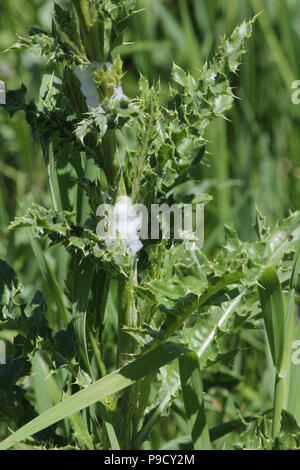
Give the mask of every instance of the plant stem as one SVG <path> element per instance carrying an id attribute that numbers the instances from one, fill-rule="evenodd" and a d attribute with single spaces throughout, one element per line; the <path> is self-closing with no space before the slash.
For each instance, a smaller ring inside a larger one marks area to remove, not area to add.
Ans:
<path id="1" fill-rule="evenodd" d="M 88 5 L 86 0 L 71 0 L 76 10 L 79 19 L 84 46 L 86 50 L 87 55 L 90 61 L 98 61 L 102 62 L 104 60 L 103 56 L 103 52 L 101 50 L 101 44 L 99 44 L 98 24 L 93 22 Z"/>
<path id="2" fill-rule="evenodd" d="M 118 298 L 119 306 L 118 304 L 119 320 L 119 333 L 118 356 L 118 365 L 119 367 L 128 361 L 129 355 L 133 354 L 135 351 L 136 342 L 128 333 L 123 330 L 124 327 L 138 327 L 137 316 L 133 292 L 134 279 L 136 272 L 136 267 L 131 274 L 129 281 L 123 279 L 119 281 L 118 292 Z"/>
<path id="3" fill-rule="evenodd" d="M 286 318 L 285 337 L 285 344 L 282 365 L 280 372 L 276 371 L 274 400 L 274 408 L 272 434 L 273 439 L 279 435 L 281 427 L 281 414 L 283 409 L 287 409 L 290 379 L 291 361 L 291 355 L 293 335 L 294 319 L 295 290 L 293 287 L 290 293 L 287 314 Z"/>
<path id="4" fill-rule="evenodd" d="M 91 287 L 94 274 L 94 266 L 92 261 L 88 258 L 81 258 L 81 255 L 76 254 L 74 261 L 73 297 L 72 314 L 75 334 L 80 354 L 89 374 L 93 379 L 93 376 L 88 355 L 86 337 L 86 317 L 89 294 Z"/>
<path id="5" fill-rule="evenodd" d="M 61 211 L 63 210 L 60 192 L 57 174 L 55 167 L 55 163 L 54 161 L 52 143 L 48 146 L 43 144 L 43 153 L 46 166 L 47 170 L 48 181 L 50 189 L 51 195 L 52 200 L 55 211 Z"/>
<path id="6" fill-rule="evenodd" d="M 94 335 L 91 330 L 92 329 L 88 329 L 88 333 L 89 341 L 96 359 L 99 370 L 102 377 L 104 377 L 106 374 L 106 368 L 101 356 L 101 353 L 97 343 L 97 341 Z"/>
<path id="7" fill-rule="evenodd" d="M 285 396 L 285 379 L 279 374 L 281 373 L 276 372 L 275 382 L 274 403 L 273 421 L 272 426 L 272 434 L 273 440 L 279 435 L 281 426 L 281 413 L 284 408 Z"/>
<path id="8" fill-rule="evenodd" d="M 89 210 L 89 202 L 88 197 L 85 192 L 84 190 L 79 187 L 78 186 L 77 195 L 77 224 L 81 225 L 83 226 L 88 216 Z M 84 157 L 85 161 L 85 166 L 84 177 L 89 180 L 92 179 L 94 171 L 94 167 L 93 162 L 92 160 L 86 157 Z"/>
<path id="9" fill-rule="evenodd" d="M 103 137 L 101 145 L 103 158 L 105 175 L 109 186 L 115 187 L 116 183 L 119 172 L 119 166 L 117 161 L 117 144 L 115 132 L 116 131 L 108 130 L 105 136 Z"/>
<path id="10" fill-rule="evenodd" d="M 133 204 L 137 202 L 139 198 L 140 185 L 145 163 L 145 159 L 148 151 L 149 146 L 150 138 L 152 134 L 154 125 L 154 107 L 153 98 L 151 98 L 150 112 L 149 117 L 148 124 L 144 133 L 141 139 L 140 147 L 138 153 L 138 157 L 136 171 L 136 175 L 133 183 L 132 192 L 132 198 Z"/>
<path id="11" fill-rule="evenodd" d="M 118 305 L 119 319 L 118 350 L 118 365 L 121 366 L 125 364 L 136 351 L 136 342 L 124 329 L 124 327 L 138 327 L 138 321 L 133 292 L 133 286 L 136 281 L 136 263 L 132 270 L 131 275 L 129 280 L 120 280 L 118 288 L 119 298 L 119 307 Z M 133 437 L 136 433 L 136 429 L 134 429 L 134 417 L 136 413 L 139 393 L 139 383 L 138 383 L 123 391 L 119 400 L 116 417 L 117 421 L 118 437 L 121 449 L 132 449 L 132 445 Z"/>

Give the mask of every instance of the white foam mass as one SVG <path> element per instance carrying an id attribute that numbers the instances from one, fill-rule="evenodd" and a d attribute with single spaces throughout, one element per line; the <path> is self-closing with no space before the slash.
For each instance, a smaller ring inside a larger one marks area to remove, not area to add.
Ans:
<path id="1" fill-rule="evenodd" d="M 100 104 L 99 96 L 96 84 L 94 80 L 93 71 L 94 69 L 99 70 L 102 68 L 102 64 L 97 62 L 93 62 L 93 63 L 83 67 L 76 66 L 74 71 L 76 76 L 80 82 L 81 86 L 81 90 L 86 99 L 86 103 L 89 110 L 97 108 Z"/>
<path id="2" fill-rule="evenodd" d="M 89 111 L 96 108 L 100 106 L 100 101 L 98 93 L 96 84 L 94 80 L 93 70 L 101 70 L 104 65 L 98 62 L 94 62 L 84 67 L 76 66 L 74 71 L 76 76 L 80 82 L 81 86 L 81 91 L 85 97 L 86 101 Z M 127 96 L 123 92 L 122 86 L 120 85 L 114 88 L 114 93 L 112 98 L 115 101 L 127 100 Z M 110 72 L 113 66 L 110 62 L 106 62 L 106 67 Z"/>
<path id="3" fill-rule="evenodd" d="M 143 246 L 138 233 L 142 226 L 142 214 L 138 212 L 132 202 L 131 198 L 127 196 L 120 196 L 118 199 L 114 207 L 112 215 L 110 231 L 111 236 L 106 241 L 108 244 L 113 242 L 117 238 L 121 239 L 125 249 L 132 255 L 134 256 Z"/>

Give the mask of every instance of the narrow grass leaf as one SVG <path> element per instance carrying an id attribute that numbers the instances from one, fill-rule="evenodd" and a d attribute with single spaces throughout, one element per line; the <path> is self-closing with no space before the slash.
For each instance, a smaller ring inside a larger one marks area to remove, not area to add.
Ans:
<path id="1" fill-rule="evenodd" d="M 0 450 L 5 450 L 22 441 L 68 416 L 89 406 L 99 401 L 132 385 L 137 381 L 156 371 L 161 367 L 167 364 L 188 351 L 185 347 L 170 342 L 162 345 L 120 369 L 106 376 L 66 399 L 28 423 L 0 443 Z"/>
<path id="2" fill-rule="evenodd" d="M 283 357 L 285 337 L 285 315 L 283 297 L 281 286 L 278 276 L 275 270 L 269 267 L 263 273 L 259 280 L 259 293 L 263 316 L 274 365 L 277 371 L 279 371 L 281 367 Z"/>
<path id="3" fill-rule="evenodd" d="M 189 352 L 179 357 L 179 364 L 181 384 L 186 416 L 193 444 L 195 450 L 206 450 L 210 449 L 210 442 L 208 429 L 205 412 L 204 403 L 202 382 L 199 358 L 197 354 L 193 352 Z"/>
<path id="4" fill-rule="evenodd" d="M 86 312 L 88 303 L 88 299 L 94 273 L 94 267 L 92 261 L 89 259 L 80 259 L 80 255 L 76 255 L 75 260 L 73 286 L 73 302 L 72 313 L 75 333 L 81 356 L 89 374 L 93 379 L 93 376 L 89 359 L 87 347 L 86 330 Z"/>
<path id="5" fill-rule="evenodd" d="M 38 413 L 42 413 L 52 407 L 53 404 L 48 384 L 46 379 L 49 373 L 47 366 L 46 369 L 43 359 L 38 351 L 33 358 L 32 363 L 32 370 L 31 368 L 32 375 L 33 385 L 35 393 L 36 401 L 35 407 Z"/>
<path id="6" fill-rule="evenodd" d="M 59 315 L 63 322 L 65 327 L 67 327 L 69 320 L 69 315 L 65 307 L 62 293 L 58 285 L 53 272 L 50 267 L 48 262 L 37 240 L 32 239 L 31 244 L 34 255 L 39 266 L 41 273 L 54 302 L 55 302 L 57 309 Z M 31 230 L 31 235 L 33 239 L 33 232 Z"/>

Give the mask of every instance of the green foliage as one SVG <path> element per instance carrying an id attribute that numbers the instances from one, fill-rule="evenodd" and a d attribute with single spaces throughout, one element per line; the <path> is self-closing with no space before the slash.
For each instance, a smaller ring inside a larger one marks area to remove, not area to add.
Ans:
<path id="1" fill-rule="evenodd" d="M 10 223 L 11 235 L 26 230 L 34 237 L 32 248 L 50 295 L 50 301 L 38 290 L 28 303 L 28 288 L 23 289 L 15 273 L 6 262 L 0 261 L 0 332 L 11 332 L 12 354 L 0 371 L 1 418 L 7 427 L 1 429 L 1 450 L 25 445 L 31 448 L 122 449 L 148 448 L 164 415 L 176 423 L 175 436 L 166 435 L 164 446 L 192 446 L 196 449 L 222 445 L 222 439 L 232 448 L 299 448 L 299 428 L 286 406 L 276 406 L 276 433 L 271 434 L 268 414 L 260 412 L 270 405 L 267 399 L 259 401 L 251 378 L 245 385 L 240 366 L 249 348 L 255 351 L 252 360 L 262 363 L 264 345 L 259 332 L 264 318 L 273 360 L 278 372 L 289 359 L 285 344 L 293 329 L 293 308 L 299 268 L 300 214 L 297 210 L 271 230 L 259 211 L 256 218 L 257 241 L 241 241 L 236 231 L 225 224 L 225 245 L 213 254 L 205 256 L 204 250 L 188 251 L 183 241 L 145 240 L 140 251 L 132 253 L 120 239 L 112 242 L 100 238 L 97 233 L 97 208 L 101 203 L 115 204 L 120 197 L 128 196 L 133 203 L 142 203 L 149 209 L 152 204 L 208 204 L 212 199 L 202 175 L 208 160 L 208 127 L 211 122 L 223 122 L 234 101 L 233 82 L 255 20 L 243 21 L 228 39 L 222 38 L 214 58 L 189 71 L 173 63 L 169 91 L 140 74 L 135 96 L 125 89 L 127 67 L 118 56 L 126 29 L 135 19 L 135 0 L 72 0 L 68 9 L 56 4 L 50 29 L 32 28 L 28 37 L 21 37 L 11 50 L 25 48 L 46 58 L 48 68 L 43 75 L 38 96 L 31 100 L 24 85 L 20 89 L 8 91 L 5 110 L 12 117 L 23 111 L 34 139 L 42 149 L 52 203 L 30 205 Z M 52 252 L 64 266 L 57 281 L 49 260 Z M 286 316 L 281 290 L 289 284 L 291 289 L 290 307 Z M 216 417 L 218 405 L 232 420 L 222 423 Z M 181 13 L 188 26 L 187 3 L 182 1 Z M 208 430 L 207 416 L 220 423 Z M 162 11 L 171 28 L 175 26 L 162 5 Z M 240 411 L 231 396 L 239 396 Z"/>

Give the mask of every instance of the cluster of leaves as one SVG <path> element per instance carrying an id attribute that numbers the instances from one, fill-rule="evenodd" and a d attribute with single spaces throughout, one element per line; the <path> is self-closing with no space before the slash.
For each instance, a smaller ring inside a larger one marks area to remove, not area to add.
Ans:
<path id="1" fill-rule="evenodd" d="M 218 259 L 210 261 L 195 253 L 185 253 L 177 247 L 165 251 L 173 252 L 174 266 L 163 272 L 165 279 L 149 280 L 136 287 L 141 309 L 145 308 L 144 299 L 147 298 L 146 308 L 149 309 L 149 302 L 156 314 L 151 319 L 151 325 L 145 325 L 142 330 L 128 329 L 128 333 L 134 336 L 145 351 L 146 356 L 172 336 L 173 343 L 184 344 L 199 355 L 202 369 L 213 372 L 215 366 L 222 364 L 222 375 L 225 381 L 225 387 L 230 386 L 228 380 L 237 385 L 242 378 L 232 376 L 229 365 L 238 350 L 224 349 L 224 336 L 238 332 L 243 328 L 255 328 L 260 327 L 261 312 L 258 304 L 258 295 L 256 287 L 256 279 L 267 265 L 278 269 L 282 282 L 285 282 L 289 274 L 290 259 L 300 238 L 299 227 L 300 213 L 295 213 L 274 230 L 263 233 L 260 241 L 252 243 L 242 243 L 232 230 L 228 231 L 226 244 Z M 5 375 L 3 383 L 6 388 L 8 379 L 14 394 L 20 388 L 16 386 L 16 376 L 11 372 L 12 365 L 18 369 L 18 379 L 29 374 L 31 361 L 37 350 L 43 350 L 46 354 L 49 370 L 57 371 L 58 367 L 67 368 L 81 385 L 89 383 L 88 375 L 80 367 L 76 359 L 76 339 L 74 333 L 72 320 L 67 330 L 54 333 L 49 329 L 45 316 L 45 305 L 41 293 L 37 293 L 30 306 L 20 305 L 17 300 L 22 289 L 14 272 L 6 263 L 1 262 L 2 271 L 1 304 L 2 310 L 1 329 L 9 328 L 19 331 L 20 335 L 14 339 L 19 346 L 19 359 L 22 365 L 10 359 L 1 373 Z M 265 417 L 242 418 L 223 430 L 212 430 L 217 436 L 243 429 L 245 433 L 240 436 L 240 443 L 235 442 L 236 448 L 277 448 L 296 447 L 299 438 L 298 431 L 293 435 L 285 429 L 283 420 L 283 432 L 274 442 L 267 431 Z M 155 417 L 166 414 L 178 396 L 180 385 L 179 373 L 175 363 L 162 367 L 152 392 L 150 404 L 146 411 L 144 425 L 138 437 L 142 442 L 147 436 L 147 430 Z M 56 221 L 55 229 L 52 221 L 51 234 L 67 234 L 64 221 Z M 48 233 L 49 225 L 41 215 L 36 228 L 40 232 Z M 22 394 L 15 403 L 25 403 L 27 407 L 31 405 Z M 10 420 L 10 426 L 20 425 L 20 421 Z M 257 229 L 262 227 L 260 214 L 258 214 Z M 255 264 L 255 271 L 247 269 L 248 263 Z M 27 213 L 27 224 L 30 225 L 31 221 Z M 256 256 L 258 252 L 263 253 L 260 259 Z M 25 216 L 21 223 L 26 224 Z"/>
<path id="2" fill-rule="evenodd" d="M 88 47 L 84 40 L 84 34 L 90 34 L 94 42 L 94 46 L 99 48 L 97 55 L 103 62 L 110 59 L 112 53 L 116 47 L 122 43 L 122 35 L 128 23 L 129 18 L 134 12 L 135 0 L 122 1 L 90 2 L 89 9 L 89 13 L 82 8 L 79 0 L 72 0 L 75 10 L 65 10 L 59 5 L 55 3 L 54 14 L 51 32 L 45 31 L 35 27 L 30 29 L 29 37 L 19 37 L 18 42 L 9 49 L 14 49 L 25 48 L 38 55 L 46 56 L 49 61 L 66 63 L 71 64 L 86 65 L 90 60 L 94 60 L 90 56 L 92 51 Z M 84 27 L 80 21 L 86 14 Z M 105 46 L 101 52 L 100 48 L 103 43 Z"/>
<path id="3" fill-rule="evenodd" d="M 37 290 L 31 302 L 27 304 L 22 301 L 23 287 L 12 268 L 5 262 L 1 260 L 0 265 L 0 289 L 1 293 L 0 306 L 0 331 L 9 330 L 18 332 L 13 338 L 14 348 L 14 356 L 7 355 L 5 364 L 1 366 L 0 372 L 1 422 L 11 429 L 17 429 L 24 425 L 28 419 L 33 419 L 39 414 L 39 404 L 32 394 L 28 392 L 26 384 L 31 375 L 35 381 L 35 376 L 41 374 L 41 369 L 45 375 L 44 380 L 51 383 L 52 389 L 51 400 L 55 403 L 68 396 L 71 390 L 79 386 L 83 387 L 90 383 L 90 379 L 80 366 L 74 331 L 74 325 L 71 321 L 67 328 L 57 331 L 53 331 L 48 324 L 47 315 L 47 308 L 42 293 Z M 60 448 L 79 449 L 83 447 L 90 449 L 94 448 L 93 438 L 85 428 L 79 413 L 75 413 L 70 416 L 68 421 L 72 435 L 74 446 L 70 445 L 70 440 L 58 436 L 56 428 L 50 428 L 36 435 L 36 440 L 30 439 L 27 446 L 20 444 L 20 448 L 51 449 Z M 57 387 L 60 381 L 62 386 Z M 75 446 L 79 443 L 80 447 Z M 55 375 L 54 379 L 51 374 Z"/>
<path id="4" fill-rule="evenodd" d="M 128 254 L 121 250 L 120 244 L 116 244 L 116 248 L 113 252 L 111 247 L 106 246 L 95 233 L 96 228 L 93 219 L 89 219 L 84 227 L 77 225 L 74 220 L 76 212 L 56 212 L 53 210 L 47 210 L 41 206 L 35 205 L 27 210 L 24 216 L 16 218 L 10 225 L 10 229 L 23 228 L 31 228 L 33 236 L 38 237 L 48 236 L 50 240 L 50 246 L 60 244 L 72 255 L 79 254 L 83 258 L 88 257 L 92 259 L 96 267 L 108 271 L 112 277 L 127 277 L 130 266 L 130 262 Z M 89 191 L 91 186 L 86 186 L 81 180 L 81 184 Z"/>
<path id="5" fill-rule="evenodd" d="M 14 339 L 15 357 L 8 357 L 5 365 L 1 366 L 0 373 L 1 379 L 0 383 L 1 409 L 1 421 L 12 427 L 23 425 L 25 416 L 33 418 L 35 414 L 32 404 L 26 398 L 26 393 L 24 388 L 20 386 L 20 379 L 30 374 L 31 362 L 35 352 L 39 347 L 40 342 L 46 340 L 49 334 L 48 324 L 45 316 L 46 306 L 41 291 L 36 293 L 30 304 L 26 305 L 18 300 L 23 289 L 13 269 L 5 262 L 1 260 L 0 265 L 0 307 L 1 311 L 0 316 L 0 330 L 9 329 L 14 330 L 18 332 Z"/>
<path id="6" fill-rule="evenodd" d="M 244 40 L 250 37 L 252 30 L 252 20 L 237 28 L 229 39 L 222 42 L 219 53 L 212 63 L 203 65 L 199 81 L 175 64 L 173 64 L 172 74 L 171 99 L 167 109 L 160 107 L 159 102 L 159 91 L 149 87 L 148 80 L 142 77 L 139 84 L 139 119 L 137 124 L 138 138 L 139 144 L 135 152 L 129 152 L 125 171 L 129 188 L 129 182 L 134 180 L 133 173 L 137 171 L 137 177 L 141 179 L 140 197 L 143 203 L 150 204 L 161 200 L 167 195 L 174 198 L 176 187 L 194 179 L 195 170 L 201 163 L 205 153 L 206 141 L 204 137 L 204 132 L 211 119 L 215 116 L 224 118 L 224 114 L 232 105 L 234 97 L 229 81 L 228 72 L 235 72 L 238 68 L 240 59 L 244 51 Z M 207 200 L 204 195 L 197 195 L 191 200 L 198 202 Z M 130 163 L 135 155 L 137 163 L 137 168 Z M 147 160 L 144 156 L 145 148 L 147 153 Z"/>
<path id="7" fill-rule="evenodd" d="M 128 191 L 132 191 L 132 181 L 141 186 L 139 199 L 148 203 L 159 200 L 166 194 L 173 193 L 175 187 L 191 179 L 194 170 L 200 163 L 205 152 L 204 130 L 213 116 L 224 117 L 224 113 L 232 106 L 234 96 L 226 74 L 237 70 L 240 58 L 244 51 L 244 41 L 251 35 L 252 21 L 239 26 L 230 38 L 222 43 L 219 54 L 210 65 L 206 64 L 202 69 L 200 80 L 197 80 L 174 64 L 172 74 L 173 86 L 171 90 L 172 99 L 167 110 L 159 105 L 159 90 L 150 87 L 147 79 L 141 77 L 139 98 L 115 100 L 111 92 L 120 82 L 122 75 L 122 64 L 118 58 L 113 62 L 111 71 L 106 70 L 94 71 L 102 105 L 84 116 L 87 110 L 79 82 L 74 73 L 74 63 L 67 57 L 63 57 L 64 75 L 62 79 L 56 76 L 45 76 L 41 87 L 39 105 L 25 103 L 25 86 L 14 92 L 8 92 L 6 109 L 12 116 L 17 110 L 24 109 L 34 137 L 46 142 L 55 141 L 55 152 L 86 150 L 102 167 L 106 155 L 97 155 L 102 150 L 95 151 L 95 140 L 88 141 L 84 138 L 91 133 L 99 145 L 109 130 L 121 129 L 128 123 L 137 126 L 137 139 L 136 149 L 127 154 L 124 172 Z M 62 20 L 65 14 L 60 7 L 56 7 L 56 18 L 60 18 L 61 28 L 67 34 L 67 21 Z M 121 9 L 129 10 L 129 5 L 115 6 L 108 11 L 110 15 L 117 9 L 117 18 L 122 17 Z M 52 61 L 51 51 L 45 47 L 40 52 Z M 49 36 L 58 45 L 57 36 L 52 32 Z M 90 62 L 86 55 L 80 63 L 86 65 Z M 74 129 L 79 142 L 74 141 Z M 43 36 L 38 34 L 39 41 L 43 41 Z M 29 42 L 28 47 L 32 48 L 33 44 Z M 78 143 L 85 144 L 85 148 Z M 114 25 L 116 20 L 114 12 Z"/>
<path id="8" fill-rule="evenodd" d="M 271 421 L 267 413 L 263 416 L 259 416 L 250 423 L 245 422 L 239 439 L 235 444 L 234 448 L 238 450 L 244 450 L 248 449 L 257 450 L 294 450 L 299 449 L 300 442 L 299 440 L 300 436 L 299 432 L 300 430 L 295 420 L 291 414 L 286 411 L 282 412 L 281 430 L 279 436 L 274 440 L 271 433 Z"/>
<path id="9" fill-rule="evenodd" d="M 164 260 L 161 278 L 154 279 L 150 276 L 136 289 L 140 298 L 152 302 L 152 314 L 150 323 L 142 330 L 133 332 L 139 342 L 151 348 L 172 336 L 172 341 L 178 341 L 197 353 L 203 370 L 219 364 L 225 366 L 222 373 L 230 378 L 230 383 L 240 383 L 242 377 L 233 377 L 228 366 L 239 350 L 229 350 L 225 338 L 246 329 L 261 329 L 261 311 L 257 289 L 257 280 L 267 266 L 272 267 L 278 272 L 281 282 L 286 286 L 289 282 L 291 271 L 291 260 L 298 246 L 300 237 L 299 225 L 300 217 L 299 212 L 293 214 L 280 225 L 272 230 L 266 228 L 265 219 L 257 212 L 256 230 L 259 238 L 255 243 L 240 242 L 235 231 L 226 226 L 226 242 L 222 251 L 215 259 L 209 260 L 197 252 L 187 252 L 180 247 L 174 246 L 169 250 L 160 251 L 160 255 Z M 172 368 L 173 379 L 169 378 L 159 384 L 158 400 L 153 400 L 153 404 L 149 409 L 150 414 L 161 408 L 161 402 L 167 409 L 177 396 L 180 384 L 177 371 Z M 151 258 L 155 265 L 155 257 Z M 145 308 L 142 302 L 141 308 Z"/>

